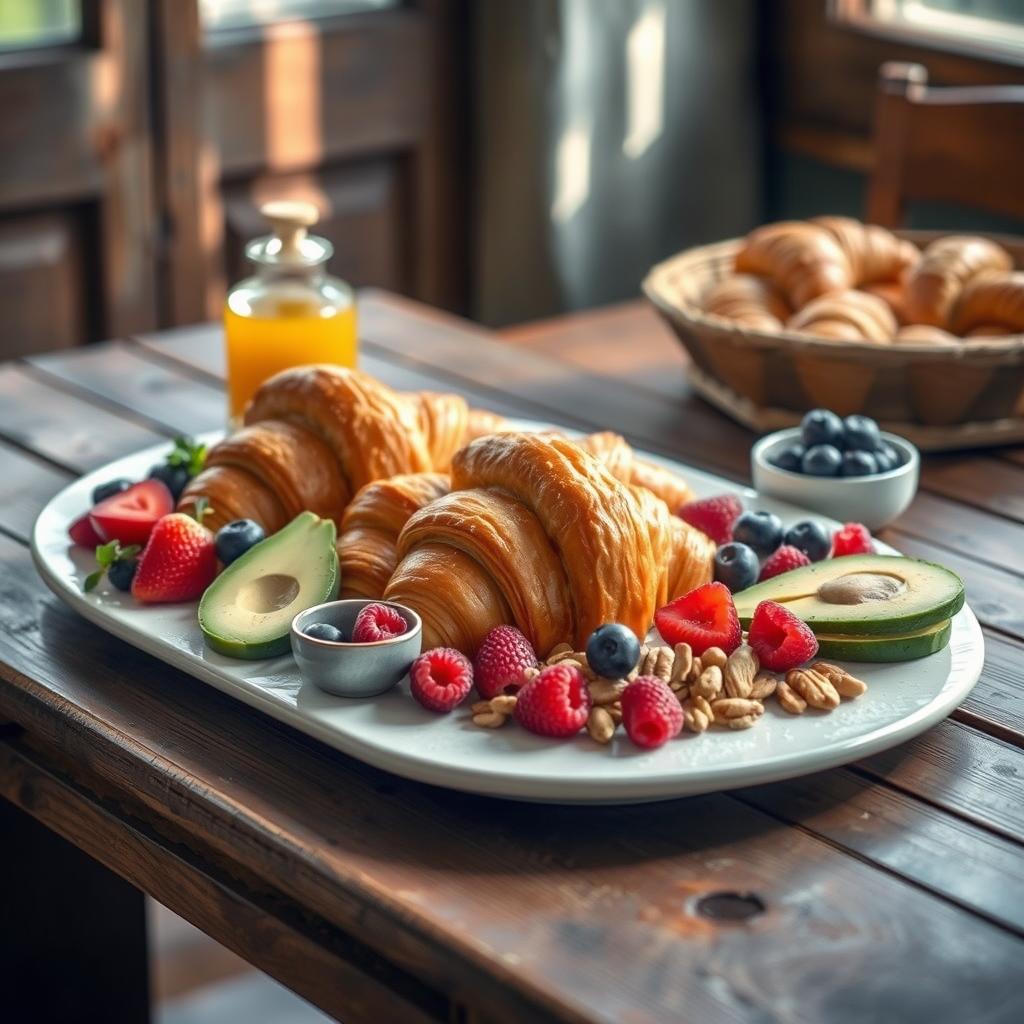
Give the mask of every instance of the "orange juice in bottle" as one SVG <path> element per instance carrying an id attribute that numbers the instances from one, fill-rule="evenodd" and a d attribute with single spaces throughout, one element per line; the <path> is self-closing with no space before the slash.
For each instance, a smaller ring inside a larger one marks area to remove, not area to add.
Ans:
<path id="1" fill-rule="evenodd" d="M 318 220 L 317 207 L 305 202 L 278 201 L 265 204 L 260 210 L 271 224 L 272 234 L 252 240 L 246 247 L 246 256 L 255 266 L 255 274 L 232 287 L 226 302 L 224 317 L 230 425 L 239 427 L 246 406 L 260 383 L 283 369 L 310 363 L 331 363 L 354 368 L 357 360 L 356 311 L 352 289 L 344 282 L 325 273 L 325 266 L 334 249 L 325 238 L 308 234 L 307 229 Z"/>

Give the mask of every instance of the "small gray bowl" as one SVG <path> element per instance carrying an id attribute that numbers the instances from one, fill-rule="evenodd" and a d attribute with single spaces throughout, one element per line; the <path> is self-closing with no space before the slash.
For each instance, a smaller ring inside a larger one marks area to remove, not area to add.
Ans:
<path id="1" fill-rule="evenodd" d="M 344 697 L 367 697 L 383 693 L 398 683 L 406 674 L 421 651 L 422 624 L 418 615 L 406 606 L 392 602 L 361 599 L 344 599 L 317 605 L 296 615 L 291 624 L 291 647 L 303 679 L 331 694 Z M 317 622 L 327 623 L 350 635 L 359 613 L 365 606 L 376 603 L 383 604 L 396 610 L 406 620 L 408 631 L 395 638 L 369 643 L 337 643 L 316 639 L 305 634 L 303 629 Z"/>

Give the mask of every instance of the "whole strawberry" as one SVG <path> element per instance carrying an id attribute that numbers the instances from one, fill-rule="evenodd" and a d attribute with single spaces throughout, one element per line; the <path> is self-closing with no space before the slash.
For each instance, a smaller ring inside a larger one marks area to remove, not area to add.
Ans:
<path id="1" fill-rule="evenodd" d="M 683 712 L 678 699 L 666 683 L 656 677 L 640 676 L 628 685 L 621 695 L 622 719 L 626 733 L 636 745 L 645 748 L 657 748 L 680 733 L 683 723 Z"/>
<path id="2" fill-rule="evenodd" d="M 183 513 L 173 513 L 163 517 L 155 524 L 140 558 L 131 587 L 132 596 L 143 603 L 169 603 L 195 600 L 200 597 L 216 576 L 217 564 L 214 535 L 197 520 Z M 197 509 L 201 519 L 204 509 Z"/>
<path id="3" fill-rule="evenodd" d="M 537 666 L 537 657 L 535 651 L 523 633 L 514 626 L 504 625 L 494 628 L 487 634 L 473 661 L 475 683 L 480 694 L 485 700 L 504 694 L 516 694 L 525 682 L 524 674 L 526 669 Z"/>
<path id="4" fill-rule="evenodd" d="M 796 568 L 811 564 L 809 557 L 798 548 L 788 545 L 783 545 L 773 552 L 763 564 L 758 579 L 760 583 Z"/>
<path id="5" fill-rule="evenodd" d="M 710 537 L 719 545 L 725 544 L 732 540 L 732 531 L 734 523 L 743 512 L 742 504 L 737 496 L 732 494 L 726 494 L 687 502 L 676 511 L 678 516 Z"/>
<path id="6" fill-rule="evenodd" d="M 515 717 L 524 728 L 539 735 L 557 738 L 568 738 L 578 733 L 586 723 L 591 707 L 591 700 L 586 680 L 578 668 L 563 664 L 557 664 L 547 667 L 520 689 L 515 709 Z"/>

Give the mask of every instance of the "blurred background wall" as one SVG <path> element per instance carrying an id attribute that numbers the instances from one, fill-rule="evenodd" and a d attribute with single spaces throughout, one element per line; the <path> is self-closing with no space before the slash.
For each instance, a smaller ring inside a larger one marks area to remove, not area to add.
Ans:
<path id="1" fill-rule="evenodd" d="M 355 284 L 380 286 L 499 325 L 636 296 L 646 268 L 677 249 L 742 232 L 760 221 L 827 212 L 863 213 L 864 179 L 878 157 L 871 136 L 879 67 L 886 60 L 920 61 L 936 85 L 1012 84 L 1024 81 L 1024 3 L 1019 0 L 147 0 L 0 0 L 0 358 L 218 317 L 226 284 L 245 273 L 240 248 L 263 229 L 257 207 L 268 198 L 307 198 L 322 210 L 321 230 L 336 246 L 335 271 Z M 910 210 L 915 225 L 1020 230 L 1021 225 L 974 212 L 923 206 Z"/>

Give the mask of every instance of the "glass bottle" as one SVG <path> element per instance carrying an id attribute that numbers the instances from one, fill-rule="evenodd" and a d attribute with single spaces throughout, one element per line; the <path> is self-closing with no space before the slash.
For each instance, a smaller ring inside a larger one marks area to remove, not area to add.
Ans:
<path id="1" fill-rule="evenodd" d="M 324 272 L 334 247 L 324 238 L 307 233 L 318 218 L 317 208 L 308 202 L 276 201 L 260 207 L 271 228 L 273 233 L 250 241 L 244 250 L 256 273 L 236 284 L 227 295 L 224 318 L 230 427 L 240 426 L 245 407 L 261 383 L 281 370 L 308 363 L 329 363 L 352 367 L 357 363 L 357 331 L 354 293 L 348 284 Z"/>

